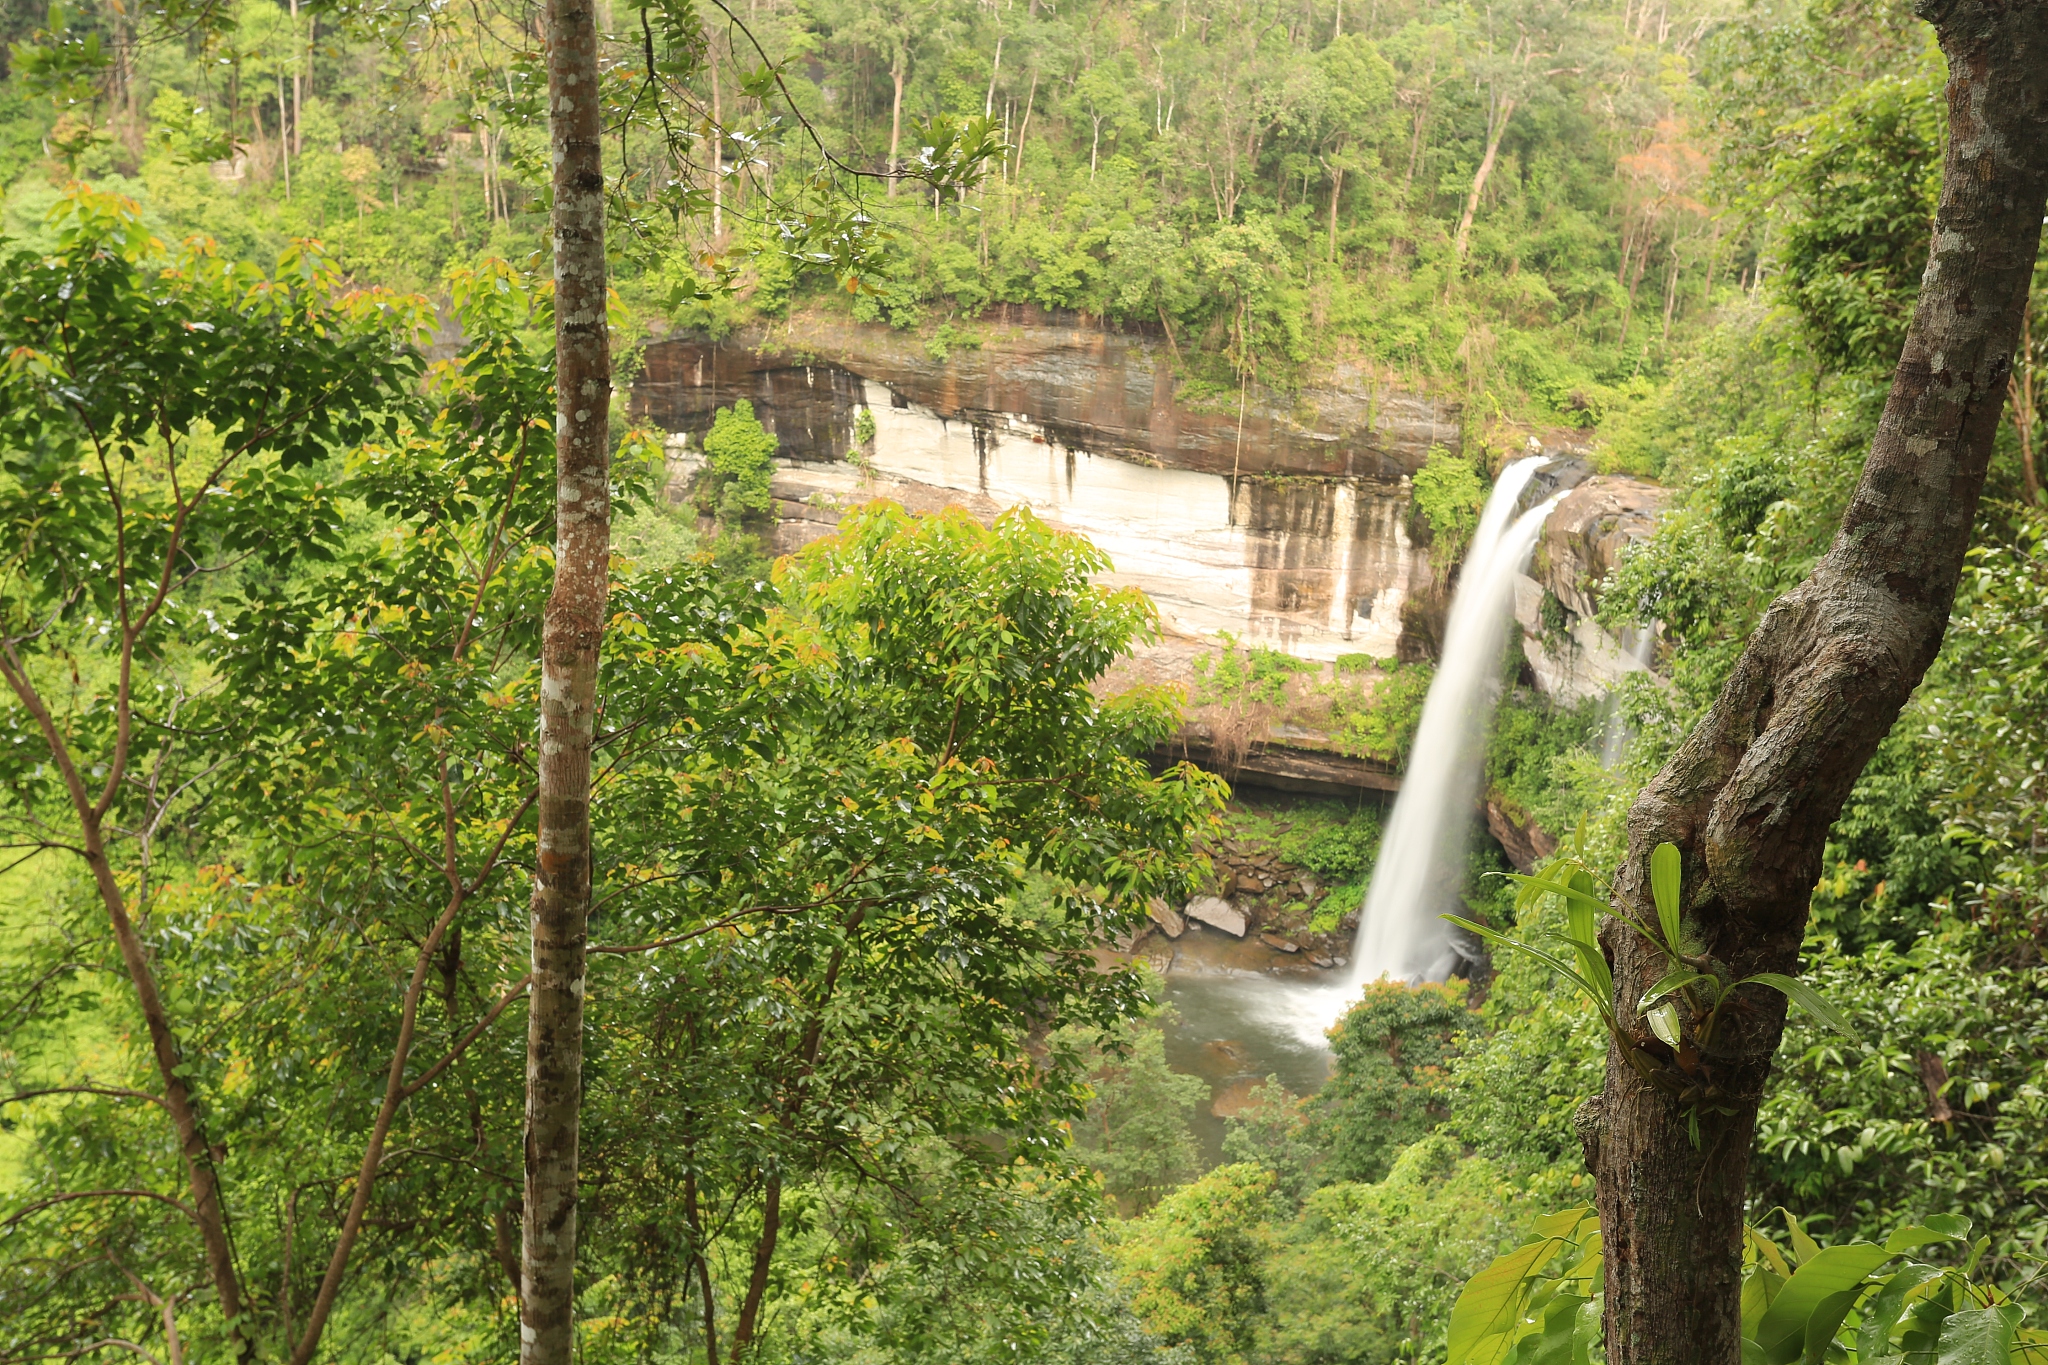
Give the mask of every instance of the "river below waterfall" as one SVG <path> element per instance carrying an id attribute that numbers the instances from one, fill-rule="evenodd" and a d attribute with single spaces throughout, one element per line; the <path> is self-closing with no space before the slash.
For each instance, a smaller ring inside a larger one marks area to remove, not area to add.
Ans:
<path id="1" fill-rule="evenodd" d="M 1262 391 L 1225 414 L 1185 403 L 1155 343 L 1097 329 L 1009 318 L 967 351 L 931 354 L 903 335 L 815 320 L 779 335 L 651 344 L 632 396 L 635 415 L 670 432 L 670 496 L 684 496 L 714 411 L 746 398 L 780 444 L 771 550 L 784 554 L 831 533 L 843 510 L 883 496 L 921 513 L 957 506 L 984 520 L 1019 505 L 1093 542 L 1112 562 L 1100 581 L 1148 593 L 1175 648 L 1203 649 L 1223 634 L 1325 662 L 1347 654 L 1430 658 L 1442 647 L 1444 595 L 1426 548 L 1410 542 L 1411 475 L 1434 448 L 1462 444 L 1455 407 L 1381 387 L 1340 364 L 1335 388 L 1290 397 Z M 1193 927 L 1175 942 L 1154 936 L 1137 948 L 1163 973 L 1167 1062 L 1210 1085 L 1193 1121 L 1206 1161 L 1219 1162 L 1228 1119 L 1268 1075 L 1298 1096 L 1315 1093 L 1335 1069 L 1325 1031 L 1361 992 L 1360 970 L 1441 974 L 1409 953 L 1352 951 L 1353 970 L 1320 968 L 1260 942 Z M 1543 582 L 1522 571 L 1540 514 L 1488 585 L 1485 636 L 1459 673 L 1491 677 L 1502 634 L 1519 623 L 1522 654 L 1545 691 L 1565 702 L 1603 693 L 1627 671 L 1647 664 L 1647 648 L 1625 651 L 1596 625 L 1582 588 L 1605 573 L 1625 535 L 1646 534 L 1658 499 L 1625 480 L 1591 479 L 1548 551 Z M 1590 470 L 1531 441 L 1535 452 L 1487 514 L 1504 525 L 1521 501 L 1554 504 Z M 1451 783 L 1432 803 L 1443 830 L 1408 842 L 1461 848 L 1475 820 L 1476 779 Z M 1430 947 L 1442 936 L 1431 899 L 1409 886 L 1383 918 L 1417 918 Z M 1482 740 L 1485 723 L 1469 700 L 1449 722 Z M 1570 631 L 1553 628 L 1553 599 L 1570 604 Z M 856 446 L 863 411 L 872 418 L 873 439 Z M 1547 465 L 1523 501 L 1521 484 Z"/>

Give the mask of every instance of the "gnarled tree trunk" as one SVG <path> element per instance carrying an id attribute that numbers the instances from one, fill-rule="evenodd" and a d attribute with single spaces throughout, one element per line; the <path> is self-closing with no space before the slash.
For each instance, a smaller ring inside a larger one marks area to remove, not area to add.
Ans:
<path id="1" fill-rule="evenodd" d="M 606 614 L 610 528 L 608 418 L 610 387 L 597 29 L 591 0 L 551 0 L 547 12 L 557 359 L 557 493 L 554 585 L 546 609 L 543 637 L 537 864 L 531 906 L 533 971 L 529 1023 L 524 1155 L 522 1365 L 568 1365 L 572 1358 L 583 1005 L 591 866 L 589 794 L 599 648 Z"/>
<path id="2" fill-rule="evenodd" d="M 1669 840 L 1686 854 L 1686 920 L 1740 977 L 1759 970 L 1794 972 L 1829 825 L 1942 643 L 1994 442 L 2048 192 L 2048 1 L 1920 0 L 1950 62 L 1950 135 L 1927 275 L 1864 473 L 1827 558 L 1766 614 L 1714 707 L 1629 813 L 1628 860 L 1615 878 L 1618 901 L 1652 924 L 1650 849 Z M 1736 1365 L 1741 1359 L 1739 1300 L 1743 1206 L 1757 1106 L 1784 1024 L 1784 998 L 1751 985 L 1743 1011 L 1722 1025 L 1708 1065 L 1735 1114 L 1705 1113 L 1695 1150 L 1680 1107 L 1611 1049 L 1597 1140 L 1597 1172 L 1608 1269 L 1608 1358 L 1616 1365 Z M 1606 932 L 1623 1024 L 1650 1040 L 1633 1006 L 1666 968 L 1662 955 L 1612 920 Z"/>
<path id="3" fill-rule="evenodd" d="M 1771 607 L 1711 711 L 1630 812 L 1630 853 L 1615 882 L 1619 902 L 1654 923 L 1647 867 L 1651 848 L 1668 840 L 1684 851 L 1686 921 L 1739 977 L 1761 969 L 1794 973 L 1827 832 L 1855 781 L 1938 651 L 1953 602 L 1999 420 L 2048 192 L 2048 4 L 2041 0 L 1920 0 L 1949 60 L 1950 137 L 1931 253 L 1911 329 L 1859 484 L 1833 546 L 1810 578 Z M 1739 1015 L 1720 1024 L 1708 1065 L 1734 1114 L 1704 1114 L 1696 1151 L 1680 1104 L 1642 1081 L 1619 1051 L 1611 1049 L 1596 1141 L 1599 1207 L 1605 1234 L 1607 1354 L 1614 1365 L 1735 1365 L 1740 1359 L 1738 1288 L 1745 1189 L 1758 1102 L 1784 1024 L 1785 1002 L 1774 992 L 1751 987 Z M 1633 1007 L 1666 963 L 1632 932 L 1611 921 L 1605 932 L 1623 1025 L 1650 1038 Z"/>

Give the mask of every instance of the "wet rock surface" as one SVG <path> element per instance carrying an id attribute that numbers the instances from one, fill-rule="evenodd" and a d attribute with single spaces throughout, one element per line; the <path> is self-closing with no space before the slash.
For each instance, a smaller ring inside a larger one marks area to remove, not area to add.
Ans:
<path id="1" fill-rule="evenodd" d="M 1245 915 L 1230 901 L 1216 896 L 1197 896 L 1184 907 L 1187 919 L 1215 928 L 1240 939 L 1245 937 L 1249 924 Z"/>
<path id="2" fill-rule="evenodd" d="M 1670 497 L 1670 489 L 1628 476 L 1601 475 L 1585 479 L 1570 490 L 1550 514 L 1532 564 L 1532 574 L 1563 606 L 1579 616 L 1590 617 L 1597 611 L 1597 587 L 1617 563 L 1624 548 L 1649 537 Z"/>
<path id="3" fill-rule="evenodd" d="M 1519 872 L 1526 874 L 1533 872 L 1538 862 L 1556 851 L 1558 840 L 1532 819 L 1510 809 L 1499 800 L 1489 799 L 1483 804 L 1488 831 L 1500 845 L 1510 864 Z"/>
<path id="4" fill-rule="evenodd" d="M 1517 578 L 1514 613 L 1522 631 L 1522 652 L 1541 692 L 1566 706 L 1607 694 L 1632 673 L 1649 670 L 1655 637 L 1629 629 L 1616 636 L 1596 619 L 1600 586 L 1630 545 L 1650 538 L 1669 495 L 1669 489 L 1626 476 L 1591 476 L 1578 480 L 1552 510 L 1527 572 Z"/>
<path id="5" fill-rule="evenodd" d="M 1287 474 L 1397 481 L 1421 467 L 1433 446 L 1457 447 L 1461 437 L 1458 404 L 1394 388 L 1384 372 L 1363 363 L 1334 363 L 1320 382 L 1291 395 L 1253 384 L 1245 395 L 1242 430 L 1236 400 L 1195 406 L 1181 397 L 1166 340 L 1024 305 L 992 308 L 979 327 L 979 344 L 932 349 L 921 336 L 822 312 L 800 313 L 787 322 L 744 328 L 719 342 L 679 337 L 649 344 L 631 411 L 672 431 L 703 432 L 717 407 L 748 397 L 793 458 L 843 460 L 852 448 L 852 422 L 867 379 L 885 386 L 899 401 L 924 405 L 949 420 L 996 430 L 1018 419 L 1043 429 L 1052 444 L 1169 467 L 1235 475 Z"/>

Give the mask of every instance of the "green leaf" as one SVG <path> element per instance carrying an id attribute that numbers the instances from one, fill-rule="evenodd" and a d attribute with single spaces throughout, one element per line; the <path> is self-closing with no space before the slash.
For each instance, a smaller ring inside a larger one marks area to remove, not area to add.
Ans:
<path id="1" fill-rule="evenodd" d="M 1680 1046 L 1682 1037 L 1680 1020 L 1674 1002 L 1666 1001 L 1648 1011 L 1644 1016 L 1653 1034 L 1669 1046 L 1676 1048 Z"/>
<path id="2" fill-rule="evenodd" d="M 1740 1310 L 1742 1330 L 1745 1337 L 1753 1338 L 1772 1301 L 1787 1279 L 1766 1265 L 1757 1264 L 1744 1277 L 1740 1300 Z"/>
<path id="3" fill-rule="evenodd" d="M 1907 1225 L 1894 1230 L 1886 1240 L 1886 1249 L 1895 1253 L 1901 1253 L 1923 1246 L 1936 1243 L 1950 1243 L 1964 1240 L 1963 1236 L 1921 1225 Z M 1965 1224 L 1965 1235 L 1967 1231 L 1967 1220 L 1963 1220 Z"/>
<path id="4" fill-rule="evenodd" d="M 1957 1240 L 1966 1240 L 1973 1225 L 1972 1220 L 1965 1216 L 1954 1214 L 1936 1214 L 1927 1216 L 1923 1221 L 1924 1226 Z"/>
<path id="5" fill-rule="evenodd" d="M 1858 1358 L 1865 1365 L 1870 1365 L 1891 1352 L 1892 1335 L 1904 1312 L 1907 1294 L 1942 1273 L 1932 1266 L 1907 1265 L 1887 1279 L 1877 1293 L 1863 1306 L 1857 1338 Z M 1886 1248 L 1893 1249 L 1889 1241 Z"/>
<path id="6" fill-rule="evenodd" d="M 1991 1308 L 1961 1311 L 1951 1315 L 1943 1322 L 1937 1348 L 1936 1365 L 2009 1365 L 2011 1350 L 2023 1312 L 2017 1305 L 2007 1304 Z"/>
<path id="7" fill-rule="evenodd" d="M 1859 1285 L 1830 1296 L 1818 1306 L 1806 1324 L 1805 1344 L 1801 1365 L 1823 1365 L 1827 1351 L 1846 1316 L 1861 1294 L 1863 1286 Z"/>
<path id="8" fill-rule="evenodd" d="M 1613 1027 L 1611 987 L 1604 994 L 1583 975 L 1555 955 L 1467 919 L 1453 915 L 1443 915 L 1444 919 L 1477 935 L 1484 941 L 1522 952 L 1542 962 L 1577 986 L 1595 1006 L 1609 1027 Z"/>
<path id="9" fill-rule="evenodd" d="M 1862 1039 L 1843 1017 L 1817 992 L 1801 980 L 1779 973 L 1766 972 L 1754 974 L 1738 984 L 1762 984 L 1778 990 L 1826 1026 L 1841 1034 L 1852 1042 L 1861 1045 Z"/>
<path id="10" fill-rule="evenodd" d="M 1467 1282 L 1453 1306 L 1449 1323 L 1446 1365 L 1500 1365 L 1514 1345 L 1514 1330 L 1528 1301 L 1536 1273 L 1563 1244 L 1561 1238 L 1542 1238 L 1501 1256 Z"/>
<path id="11" fill-rule="evenodd" d="M 1826 1345 L 1868 1275 L 1891 1259 L 1893 1254 L 1873 1243 L 1858 1242 L 1819 1249 L 1806 1259 L 1781 1290 L 1759 1324 L 1756 1339 L 1770 1365 L 1789 1365 L 1807 1355 L 1813 1339 Z M 1848 1302 L 1836 1303 L 1841 1295 L 1848 1295 Z"/>
<path id="12" fill-rule="evenodd" d="M 1676 845 L 1666 842 L 1656 846 L 1651 857 L 1651 875 L 1652 891 L 1667 951 L 1674 955 L 1679 951 L 1680 933 L 1681 854 Z"/>
<path id="13" fill-rule="evenodd" d="M 1545 1305 L 1536 1331 L 1521 1339 L 1514 1360 L 1516 1365 L 1576 1365 L 1585 1359 L 1577 1331 L 1581 1308 L 1592 1301 L 1586 1296 L 1560 1292 Z"/>
<path id="14" fill-rule="evenodd" d="M 1587 1221 L 1596 1217 L 1595 1210 L 1590 1206 L 1578 1206 L 1539 1218 L 1534 1225 L 1535 1238 L 1557 1238 L 1577 1242 L 1579 1228 Z"/>
<path id="15" fill-rule="evenodd" d="M 1787 1262 L 1781 1249 L 1769 1238 L 1752 1226 L 1744 1228 L 1746 1241 L 1761 1262 L 1777 1274 L 1779 1284 L 1789 1278 L 1793 1272 L 1792 1266 Z"/>
<path id="16" fill-rule="evenodd" d="M 1796 1263 L 1802 1265 L 1812 1258 L 1820 1249 L 1818 1245 L 1805 1231 L 1803 1226 L 1789 1210 L 1781 1207 L 1777 1210 L 1783 1215 L 1793 1247 Z"/>
<path id="17" fill-rule="evenodd" d="M 1637 1007 L 1639 1012 L 1645 1011 L 1659 999 L 1676 991 L 1699 979 L 1701 974 L 1692 968 L 1682 966 L 1673 970 L 1644 993 Z"/>

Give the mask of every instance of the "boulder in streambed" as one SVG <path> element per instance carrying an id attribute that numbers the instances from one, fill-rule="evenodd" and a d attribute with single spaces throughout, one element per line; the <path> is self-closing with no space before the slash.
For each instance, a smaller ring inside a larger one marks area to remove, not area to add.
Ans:
<path id="1" fill-rule="evenodd" d="M 1299 945 L 1279 935 L 1271 933 L 1260 933 L 1260 941 L 1268 947 L 1280 952 L 1292 954 L 1300 951 Z"/>
<path id="2" fill-rule="evenodd" d="M 1172 909 L 1164 900 L 1155 897 L 1150 900 L 1148 906 L 1148 916 L 1166 935 L 1169 939 L 1178 939 L 1186 931 L 1187 923 L 1180 913 Z"/>
<path id="3" fill-rule="evenodd" d="M 1247 917 L 1229 901 L 1213 896 L 1200 896 L 1190 901 L 1183 911 L 1186 917 L 1222 930 L 1238 938 L 1244 938 L 1249 928 Z"/>

